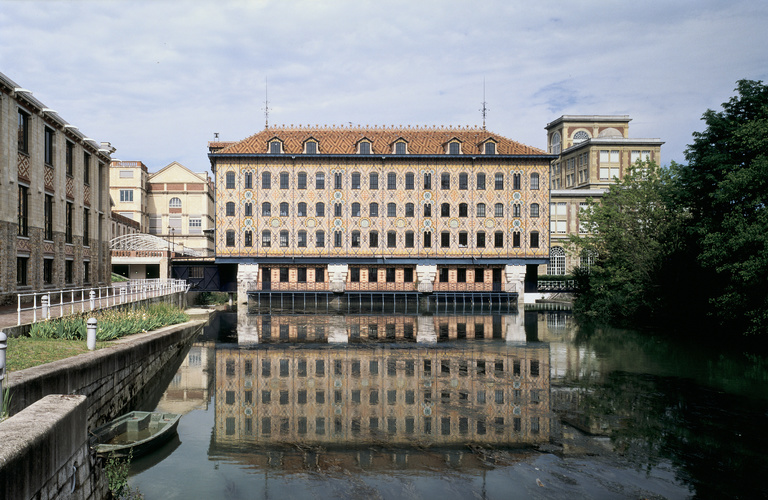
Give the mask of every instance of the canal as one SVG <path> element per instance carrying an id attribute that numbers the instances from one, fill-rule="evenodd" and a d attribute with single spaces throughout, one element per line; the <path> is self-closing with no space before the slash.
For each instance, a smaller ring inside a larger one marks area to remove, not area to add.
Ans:
<path id="1" fill-rule="evenodd" d="M 182 413 L 177 438 L 156 452 L 132 463 L 130 485 L 149 498 L 564 498 L 759 498 L 767 496 L 768 367 L 762 357 L 627 331 L 580 328 L 566 311 L 467 310 L 463 308 L 424 314 L 409 310 L 298 313 L 292 309 L 219 314 L 195 343 L 163 394 L 138 409 Z"/>

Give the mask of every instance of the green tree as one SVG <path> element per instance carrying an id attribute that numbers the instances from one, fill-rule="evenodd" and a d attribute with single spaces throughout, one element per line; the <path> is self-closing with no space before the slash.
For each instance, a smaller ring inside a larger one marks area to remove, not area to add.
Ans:
<path id="1" fill-rule="evenodd" d="M 588 235 L 570 237 L 580 251 L 595 256 L 589 268 L 578 268 L 574 270 L 578 290 L 575 303 L 575 312 L 616 324 L 647 323 L 652 319 L 658 319 L 668 302 L 665 298 L 668 289 L 660 285 L 669 279 L 663 275 L 669 271 L 670 256 L 679 251 L 681 241 L 678 236 L 682 217 L 672 205 L 674 184 L 671 170 L 661 168 L 653 162 L 637 162 L 619 183 L 612 185 L 600 201 L 589 200 L 584 219 L 589 228 Z"/>
<path id="2" fill-rule="evenodd" d="M 768 193 L 768 88 L 760 81 L 742 80 L 737 83 L 736 95 L 722 105 L 722 111 L 707 110 L 702 117 L 707 129 L 693 134 L 694 141 L 686 150 L 687 165 L 679 166 L 679 204 L 690 212 L 691 220 L 687 228 L 690 247 L 697 255 L 704 272 L 695 279 L 709 290 L 710 308 L 723 325 L 735 327 L 747 333 L 768 333 L 768 213 L 766 209 Z"/>

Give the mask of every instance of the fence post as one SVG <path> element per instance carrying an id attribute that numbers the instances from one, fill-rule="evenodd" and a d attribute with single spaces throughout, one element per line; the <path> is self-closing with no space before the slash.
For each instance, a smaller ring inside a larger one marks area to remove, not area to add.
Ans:
<path id="1" fill-rule="evenodd" d="M 7 339 L 7 335 L 2 331 L 0 331 L 0 407 L 2 407 L 3 399 L 4 399 L 3 384 L 5 374 L 6 358 Z"/>
<path id="2" fill-rule="evenodd" d="M 126 290 L 125 288 L 121 288 L 120 291 L 120 299 L 119 303 L 122 304 L 125 302 Z"/>
<path id="3" fill-rule="evenodd" d="M 49 300 L 50 300 L 49 296 L 45 295 L 41 297 L 42 317 L 43 320 L 47 319 L 50 317 L 49 308 L 50 310 Z"/>
<path id="4" fill-rule="evenodd" d="M 87 347 L 90 351 L 95 349 L 96 342 L 97 322 L 96 318 L 91 317 L 87 321 Z"/>
<path id="5" fill-rule="evenodd" d="M 91 290 L 89 293 L 90 309 L 91 311 L 95 309 L 95 298 L 96 294 L 95 291 Z"/>

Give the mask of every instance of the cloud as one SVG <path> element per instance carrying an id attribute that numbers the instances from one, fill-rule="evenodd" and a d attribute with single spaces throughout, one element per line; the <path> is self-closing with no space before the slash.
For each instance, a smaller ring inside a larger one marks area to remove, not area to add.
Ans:
<path id="1" fill-rule="evenodd" d="M 682 153 L 704 110 L 727 100 L 739 78 L 765 79 L 768 36 L 763 28 L 768 12 L 763 2 L 615 2 L 587 1 L 572 5 L 507 1 L 382 1 L 136 2 L 8 2 L 0 0 L 0 69 L 93 138 L 111 141 L 118 149 L 116 158 L 142 160 L 154 171 L 176 159 L 196 171 L 208 167 L 206 144 L 217 131 L 224 140 L 242 139 L 262 129 L 264 122 L 265 81 L 269 80 L 270 123 L 480 125 L 485 82 L 489 129 L 530 145 L 544 148 L 546 123 L 563 114 L 630 114 L 632 136 L 663 138 L 663 160 L 684 161 Z"/>

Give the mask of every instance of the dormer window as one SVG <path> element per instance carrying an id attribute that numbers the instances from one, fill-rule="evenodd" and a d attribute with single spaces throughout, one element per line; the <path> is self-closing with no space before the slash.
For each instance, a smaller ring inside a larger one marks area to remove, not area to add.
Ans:
<path id="1" fill-rule="evenodd" d="M 269 144 L 269 150 L 270 154 L 278 154 L 282 153 L 282 143 L 278 140 L 272 140 Z"/>
<path id="2" fill-rule="evenodd" d="M 489 155 L 495 155 L 496 153 L 496 143 L 489 141 L 484 144 L 484 154 Z"/>
<path id="3" fill-rule="evenodd" d="M 359 143 L 358 148 L 358 153 L 361 154 L 371 154 L 371 143 L 366 141 L 364 141 Z"/>
<path id="4" fill-rule="evenodd" d="M 317 142 L 313 141 L 307 141 L 305 144 L 305 154 L 317 154 L 318 151 Z"/>
<path id="5" fill-rule="evenodd" d="M 407 143 L 404 141 L 399 141 L 394 144 L 394 153 L 397 154 L 407 154 Z"/>
<path id="6" fill-rule="evenodd" d="M 448 154 L 455 155 L 461 154 L 461 145 L 459 142 L 453 141 L 448 144 Z"/>

